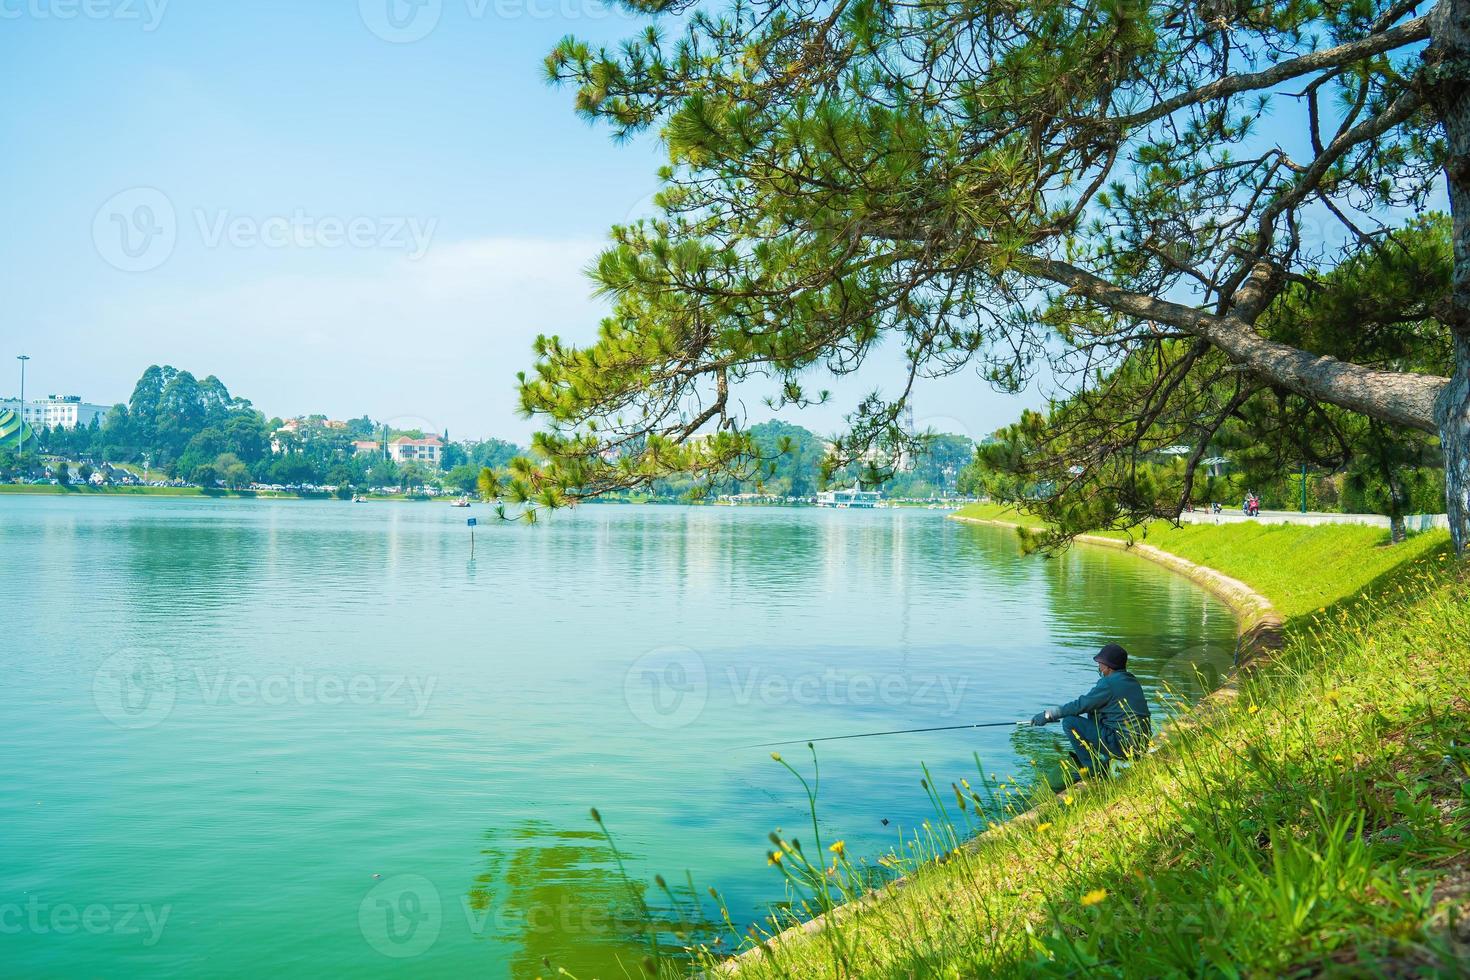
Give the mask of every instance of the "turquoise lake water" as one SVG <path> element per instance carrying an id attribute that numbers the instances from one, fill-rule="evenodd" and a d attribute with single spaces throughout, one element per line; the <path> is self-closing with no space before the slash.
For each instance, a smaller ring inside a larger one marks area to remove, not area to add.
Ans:
<path id="1" fill-rule="evenodd" d="M 1096 675 L 1089 656 L 1108 640 L 1125 644 L 1144 683 L 1190 687 L 1196 663 L 1228 665 L 1236 628 L 1227 607 L 1185 580 L 1131 554 L 1080 546 L 1053 560 L 1021 556 L 1012 531 L 954 523 L 935 511 L 587 506 L 531 526 L 494 524 L 488 511 L 424 503 L 0 497 L 0 748 L 0 954 L 4 974 L 38 976 L 535 976 L 561 965 L 579 976 L 624 976 L 642 955 L 628 920 L 628 892 L 587 809 L 598 806 L 634 877 L 719 887 L 738 921 L 755 921 L 784 888 L 765 858 L 768 832 L 807 823 L 801 786 L 752 742 L 1021 718 L 1088 689 Z M 823 836 L 845 839 L 851 856 L 877 856 L 932 813 L 919 782 L 924 762 L 942 786 L 983 766 L 1005 776 L 1021 766 L 1007 728 L 838 742 L 820 746 Z M 471 558 L 466 515 L 482 519 Z"/>

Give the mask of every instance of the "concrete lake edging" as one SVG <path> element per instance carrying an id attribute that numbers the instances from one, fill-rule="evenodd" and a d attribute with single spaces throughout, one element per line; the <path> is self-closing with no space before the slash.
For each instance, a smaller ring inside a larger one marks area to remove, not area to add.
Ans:
<path id="1" fill-rule="evenodd" d="M 1227 705 L 1238 698 L 1242 671 L 1254 670 L 1284 645 L 1284 621 L 1268 599 L 1241 581 L 1148 544 L 1084 533 L 1073 540 L 1086 544 L 1125 550 L 1162 565 L 1200 585 L 1226 603 L 1236 615 L 1239 626 L 1236 663 L 1219 687 L 1202 697 L 1186 718 L 1175 717 L 1155 738 L 1155 744 L 1168 739 L 1168 729 L 1199 724 L 1201 713 Z M 830 924 L 869 908 L 895 896 L 912 882 L 911 876 L 903 876 L 870 893 L 803 922 L 793 924 L 758 945 L 719 962 L 709 971 L 716 974 L 734 974 L 745 966 L 758 961 L 773 948 L 822 931 Z M 1035 822 L 1038 818 L 1035 809 L 1013 817 L 994 831 L 985 831 L 963 845 L 972 848 L 988 834 Z M 1022 527 L 1016 522 L 950 515 L 949 519 L 967 523 L 1015 529 Z M 1083 794 L 1091 787 L 1086 780 L 1070 788 L 1073 794 Z"/>

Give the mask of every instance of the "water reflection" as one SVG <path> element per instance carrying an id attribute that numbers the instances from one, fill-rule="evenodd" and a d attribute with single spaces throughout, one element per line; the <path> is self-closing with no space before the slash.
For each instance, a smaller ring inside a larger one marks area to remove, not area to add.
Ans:
<path id="1" fill-rule="evenodd" d="M 703 908 L 706 903 L 684 882 L 660 892 L 625 875 L 626 861 L 636 861 L 639 855 L 614 853 L 601 831 L 561 829 L 543 821 L 527 820 L 510 829 L 486 831 L 481 852 L 485 864 L 467 893 L 466 908 L 473 935 L 514 945 L 508 964 L 511 977 L 529 977 L 563 969 L 575 976 L 605 975 L 619 966 L 631 976 L 642 972 L 642 961 L 653 954 L 673 960 L 687 958 L 686 946 L 716 943 L 721 924 Z"/>
<path id="2" fill-rule="evenodd" d="M 628 910 L 651 905 L 669 944 L 710 928 L 709 898 L 697 912 L 685 874 L 719 889 L 739 925 L 760 920 L 785 887 L 766 859 L 768 831 L 808 823 L 802 787 L 752 742 L 1023 718 L 1091 686 L 1091 653 L 1109 639 L 1128 645 L 1143 680 L 1156 691 L 1200 661 L 1228 665 L 1234 631 L 1225 607 L 1172 573 L 1124 553 L 1082 547 L 1055 560 L 1022 558 L 1013 532 L 955 524 L 932 512 L 786 510 L 770 508 L 585 507 L 538 525 L 482 526 L 471 563 L 463 512 L 436 504 L 92 499 L 0 499 L 0 594 L 24 597 L 7 605 L 0 657 L 0 747 L 10 767 L 0 785 L 7 883 L 59 899 L 176 902 L 175 923 L 145 960 L 121 937 L 6 936 L 10 972 L 53 975 L 211 973 L 249 949 L 242 971 L 308 974 L 548 976 L 542 956 L 583 975 L 619 975 L 608 963 L 641 961 L 644 941 Z M 1024 771 L 1033 732 L 999 728 L 822 744 L 821 830 L 859 859 L 883 853 L 933 813 L 919 782 L 925 764 L 936 785 Z M 638 706 L 648 654 L 668 647 L 689 651 L 703 668 L 702 708 L 671 728 Z M 359 920 L 365 878 L 393 894 L 372 894 L 365 915 L 378 932 L 388 911 L 414 922 L 425 910 L 389 881 L 407 875 L 431 881 L 443 900 L 446 927 L 415 961 L 398 959 L 397 932 L 373 946 Z M 160 651 L 174 667 L 170 709 L 159 717 L 107 714 L 101 694 L 147 688 L 134 668 Z M 586 815 L 593 804 L 609 812 L 635 889 L 630 891 Z M 649 884 L 663 873 L 678 900 Z M 459 903 L 482 930 L 461 927 Z"/>

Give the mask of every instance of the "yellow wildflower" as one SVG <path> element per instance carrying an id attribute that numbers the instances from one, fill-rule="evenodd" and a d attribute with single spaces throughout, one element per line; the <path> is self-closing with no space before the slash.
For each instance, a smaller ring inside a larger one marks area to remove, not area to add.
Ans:
<path id="1" fill-rule="evenodd" d="M 1098 904 L 1106 899 L 1108 893 L 1106 889 L 1099 888 L 1088 892 L 1080 898 L 1080 902 L 1084 907 L 1088 907 Z"/>
<path id="2" fill-rule="evenodd" d="M 1072 805 L 1074 802 L 1074 797 L 1069 794 L 1063 797 L 1062 801 L 1064 805 Z"/>
<path id="3" fill-rule="evenodd" d="M 1038 833 L 1047 831 L 1054 825 L 1050 822 L 1042 822 L 1037 825 L 1036 829 Z"/>
<path id="4" fill-rule="evenodd" d="M 1253 704 L 1248 707 L 1248 713 L 1252 715 L 1259 712 L 1259 706 Z"/>
<path id="5" fill-rule="evenodd" d="M 782 858 L 782 853 L 779 851 L 775 851 L 768 854 L 768 864 L 773 865 L 779 864 Z"/>
<path id="6" fill-rule="evenodd" d="M 840 857 L 845 854 L 845 841 L 839 840 L 830 845 L 829 850 Z"/>

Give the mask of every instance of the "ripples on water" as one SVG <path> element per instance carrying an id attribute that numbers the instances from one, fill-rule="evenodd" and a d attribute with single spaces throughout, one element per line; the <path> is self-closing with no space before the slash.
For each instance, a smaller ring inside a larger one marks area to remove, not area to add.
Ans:
<path id="1" fill-rule="evenodd" d="M 935 512 L 590 506 L 532 526 L 480 526 L 472 562 L 464 512 L 435 504 L 34 498 L 0 498 L 0 595 L 15 597 L 4 609 L 1 699 L 6 775 L 0 790 L 0 908 L 27 920 L 5 943 L 9 967 L 23 973 L 535 974 L 544 955 L 577 972 L 603 972 L 626 943 L 626 921 L 587 912 L 627 907 L 628 895 L 586 810 L 600 806 L 635 876 L 719 885 L 737 915 L 753 916 L 782 889 L 763 859 L 767 831 L 804 823 L 801 791 L 764 750 L 731 748 L 756 741 L 1026 717 L 1091 685 L 1091 653 L 1106 640 L 1123 642 L 1145 681 L 1189 682 L 1195 658 L 1229 663 L 1234 627 L 1225 607 L 1187 582 L 1131 555 L 1081 547 L 1055 560 L 1021 559 L 1011 532 L 948 522 Z M 824 833 L 845 837 L 853 854 L 878 854 L 929 813 L 918 783 L 921 760 L 943 781 L 975 773 L 971 752 L 1002 774 L 1018 766 L 1006 730 L 829 743 L 821 749 Z M 125 905 L 170 910 L 158 941 L 116 927 Z M 107 928 L 51 928 L 57 909 L 114 909 Z"/>

